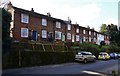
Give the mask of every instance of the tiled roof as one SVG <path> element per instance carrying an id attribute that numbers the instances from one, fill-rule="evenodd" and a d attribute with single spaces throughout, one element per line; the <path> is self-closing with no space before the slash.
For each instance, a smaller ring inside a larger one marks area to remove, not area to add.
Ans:
<path id="1" fill-rule="evenodd" d="M 53 21 L 59 21 L 65 23 L 63 20 L 55 18 L 45 15 L 35 12 L 26 10 L 24 9 L 13 6 L 12 7 L 17 11 L 23 13 L 28 14 L 35 17 L 39 17 L 46 18 Z"/>
<path id="2" fill-rule="evenodd" d="M 66 24 L 71 24 L 69 21 L 65 21 L 60 19 L 54 18 L 50 16 L 38 13 L 33 11 L 29 11 L 24 9 L 13 6 L 12 7 L 17 11 L 23 13 L 28 14 L 35 17 L 40 17 L 48 19 L 54 21 L 59 21 Z M 96 31 L 93 29 L 92 29 L 85 27 L 81 26 L 78 25 L 80 24 L 73 24 L 71 25 L 77 26 L 81 27 L 79 28 L 82 28 L 89 31 L 93 31 L 100 34 L 107 35 Z"/>

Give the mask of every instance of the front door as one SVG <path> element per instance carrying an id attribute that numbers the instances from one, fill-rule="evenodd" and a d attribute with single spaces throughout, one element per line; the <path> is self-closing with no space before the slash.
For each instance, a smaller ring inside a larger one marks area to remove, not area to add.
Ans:
<path id="1" fill-rule="evenodd" d="M 62 34 L 62 41 L 65 41 L 65 36 L 66 35 Z"/>
<path id="2" fill-rule="evenodd" d="M 82 43 L 82 38 L 80 36 L 80 43 Z"/>
<path id="3" fill-rule="evenodd" d="M 74 35 L 72 35 L 72 42 L 74 42 Z"/>
<path id="4" fill-rule="evenodd" d="M 32 31 L 32 40 L 37 41 L 37 31 Z"/>
<path id="5" fill-rule="evenodd" d="M 51 32 L 49 32 L 48 37 L 48 41 L 52 42 L 53 40 L 53 33 Z"/>

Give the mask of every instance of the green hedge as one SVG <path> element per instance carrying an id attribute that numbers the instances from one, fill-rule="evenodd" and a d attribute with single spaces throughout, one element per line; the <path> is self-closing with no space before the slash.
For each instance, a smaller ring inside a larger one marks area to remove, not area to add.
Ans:
<path id="1" fill-rule="evenodd" d="M 45 49 L 45 51 L 53 52 L 51 51 L 53 51 L 52 46 L 53 45 L 44 45 Z"/>
<path id="2" fill-rule="evenodd" d="M 65 51 L 65 49 L 63 45 L 53 45 L 53 47 L 54 51 L 58 51 L 57 52 L 61 51 Z"/>
<path id="3" fill-rule="evenodd" d="M 2 56 L 2 66 L 3 70 L 5 68 L 14 68 L 19 67 L 19 52 L 17 51 L 11 51 L 3 55 Z"/>
<path id="4" fill-rule="evenodd" d="M 74 61 L 74 53 L 72 52 L 47 52 L 33 51 L 22 51 L 20 52 L 16 51 L 12 51 L 7 54 L 3 56 L 3 69 L 10 68 L 24 67 L 33 66 L 47 65 L 50 64 L 58 64 L 67 62 L 71 62 Z"/>
<path id="5" fill-rule="evenodd" d="M 34 48 L 33 52 L 34 50 L 39 51 L 44 51 L 42 45 L 43 44 L 34 44 Z"/>

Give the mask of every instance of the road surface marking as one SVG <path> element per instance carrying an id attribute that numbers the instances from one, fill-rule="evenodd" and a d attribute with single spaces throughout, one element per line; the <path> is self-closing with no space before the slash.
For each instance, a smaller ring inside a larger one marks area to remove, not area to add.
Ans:
<path id="1" fill-rule="evenodd" d="M 91 71 L 81 71 L 84 73 L 96 75 L 101 75 L 103 74 Z"/>
<path id="2" fill-rule="evenodd" d="M 59 67 L 64 65 L 54 65 L 51 67 Z"/>

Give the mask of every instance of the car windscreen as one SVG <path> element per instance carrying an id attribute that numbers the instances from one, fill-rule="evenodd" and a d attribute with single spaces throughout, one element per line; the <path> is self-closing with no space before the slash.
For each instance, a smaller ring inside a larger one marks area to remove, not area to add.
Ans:
<path id="1" fill-rule="evenodd" d="M 106 54 L 98 54 L 101 55 L 108 55 Z"/>
<path id="2" fill-rule="evenodd" d="M 90 53 L 83 53 L 85 52 L 81 53 L 83 55 L 93 55 Z"/>

